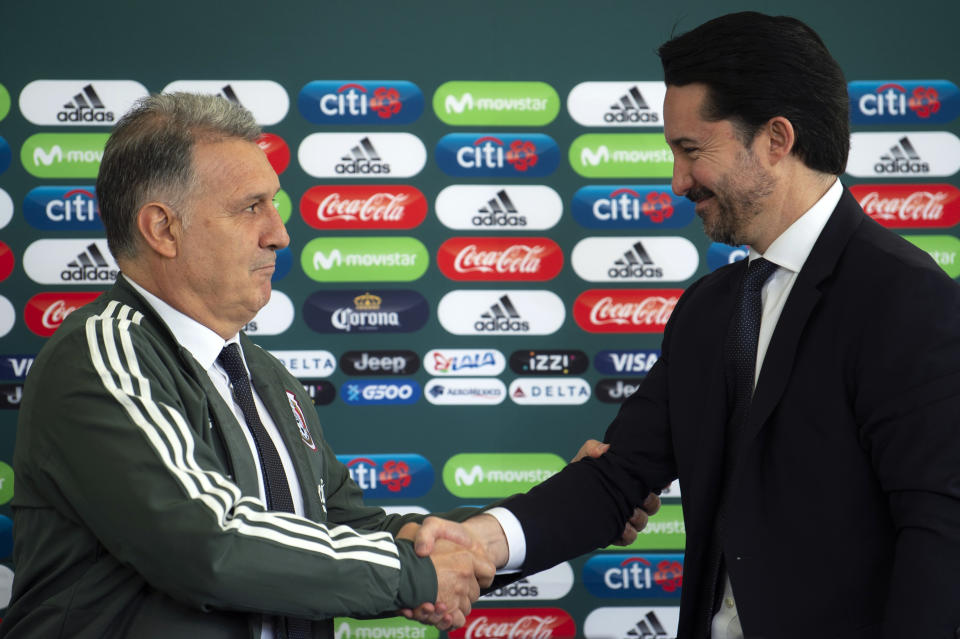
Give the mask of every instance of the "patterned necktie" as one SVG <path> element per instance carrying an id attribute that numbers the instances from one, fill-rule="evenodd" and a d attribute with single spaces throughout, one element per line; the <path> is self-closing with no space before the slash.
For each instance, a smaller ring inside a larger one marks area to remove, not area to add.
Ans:
<path id="1" fill-rule="evenodd" d="M 262 422 L 255 405 L 250 382 L 237 343 L 231 343 L 224 347 L 217 359 L 228 375 L 234 399 L 241 409 L 255 443 L 261 465 L 268 509 L 293 513 L 294 508 L 289 485 L 278 451 Z M 310 620 L 290 617 L 286 619 L 287 635 L 290 639 L 307 639 L 310 635 Z"/>

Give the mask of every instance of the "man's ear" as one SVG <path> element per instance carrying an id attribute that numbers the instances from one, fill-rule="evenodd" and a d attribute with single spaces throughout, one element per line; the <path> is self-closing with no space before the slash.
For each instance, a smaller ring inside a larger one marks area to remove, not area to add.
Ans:
<path id="1" fill-rule="evenodd" d="M 770 164 L 775 164 L 790 155 L 796 141 L 796 133 L 792 124 L 788 119 L 782 116 L 776 116 L 767 122 L 764 129 L 766 133 L 767 148 L 759 151 L 767 153 Z"/>
<path id="2" fill-rule="evenodd" d="M 158 202 L 151 202 L 142 206 L 137 214 L 137 225 L 142 239 L 147 246 L 162 257 L 175 258 L 178 254 L 182 228 L 179 216 L 166 203 Z"/>

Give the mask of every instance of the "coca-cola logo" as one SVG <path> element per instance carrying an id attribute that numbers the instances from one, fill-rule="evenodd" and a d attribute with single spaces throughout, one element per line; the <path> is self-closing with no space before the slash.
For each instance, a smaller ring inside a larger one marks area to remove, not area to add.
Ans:
<path id="1" fill-rule="evenodd" d="M 444 242 L 438 250 L 437 263 L 442 273 L 452 280 L 491 281 L 503 280 L 520 281 L 544 281 L 556 277 L 563 265 L 563 255 L 561 249 L 553 240 L 541 237 L 527 238 L 474 237 L 470 238 L 453 238 Z"/>
<path id="2" fill-rule="evenodd" d="M 24 309 L 24 320 L 30 330 L 41 337 L 48 337 L 52 335 L 68 315 L 78 308 L 96 299 L 102 292 L 85 292 L 77 293 L 61 292 L 49 292 L 35 295 L 27 303 Z"/>
<path id="3" fill-rule="evenodd" d="M 319 229 L 411 229 L 422 223 L 427 214 L 427 201 L 422 192 L 415 187 L 399 185 L 343 186 L 315 186 L 306 191 L 300 202 L 300 211 L 305 223 Z"/>
<path id="4" fill-rule="evenodd" d="M 657 333 L 662 332 L 683 289 L 591 289 L 583 293 L 575 300 L 573 309 L 575 321 L 585 331 L 599 333 Z"/>
<path id="5" fill-rule="evenodd" d="M 281 174 L 286 170 L 289 165 L 291 156 L 289 147 L 283 138 L 273 133 L 264 133 L 257 139 L 257 144 L 264 152 L 275 173 Z"/>
<path id="6" fill-rule="evenodd" d="M 877 222 L 889 228 L 942 228 L 951 227 L 960 222 L 960 189 L 950 184 L 921 184 L 899 185 L 876 184 L 851 186 L 850 190 L 866 213 Z"/>
<path id="7" fill-rule="evenodd" d="M 504 608 L 502 609 L 474 609 L 468 617 L 464 626 L 449 633 L 450 639 L 557 639 L 572 638 L 576 636 L 576 625 L 570 615 L 564 610 L 557 608 Z"/>

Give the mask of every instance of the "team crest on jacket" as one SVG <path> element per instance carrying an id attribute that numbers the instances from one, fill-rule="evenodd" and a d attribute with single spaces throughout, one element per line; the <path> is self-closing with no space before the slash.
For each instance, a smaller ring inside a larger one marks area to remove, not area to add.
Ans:
<path id="1" fill-rule="evenodd" d="M 289 391 L 285 391 L 296 422 L 302 438 L 305 444 L 310 448 L 316 452 L 317 446 L 312 437 L 306 424 L 306 420 L 300 405 L 294 392 Z"/>

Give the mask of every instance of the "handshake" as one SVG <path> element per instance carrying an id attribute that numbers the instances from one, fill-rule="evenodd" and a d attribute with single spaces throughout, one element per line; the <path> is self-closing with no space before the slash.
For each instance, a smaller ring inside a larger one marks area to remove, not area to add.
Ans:
<path id="1" fill-rule="evenodd" d="M 481 589 L 491 586 L 497 569 L 504 567 L 510 558 L 506 535 L 495 517 L 488 514 L 479 514 L 459 523 L 435 517 L 427 517 L 422 524 L 406 524 L 397 537 L 413 541 L 416 553 L 422 557 L 430 557 L 434 564 L 438 581 L 437 602 L 422 604 L 414 609 L 405 609 L 400 612 L 408 618 L 446 630 L 463 626 L 474 602 L 479 598 Z M 636 509 L 625 525 L 622 535 L 615 543 L 619 545 L 629 545 L 646 525 L 648 517 L 656 513 L 660 506 L 659 496 L 652 492 L 641 507 Z M 575 462 L 586 456 L 600 457 L 610 446 L 594 440 L 588 440 L 571 462 Z"/>

